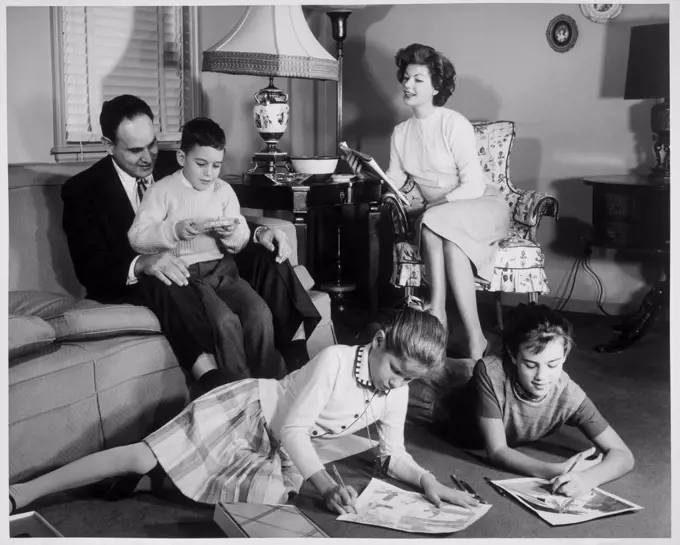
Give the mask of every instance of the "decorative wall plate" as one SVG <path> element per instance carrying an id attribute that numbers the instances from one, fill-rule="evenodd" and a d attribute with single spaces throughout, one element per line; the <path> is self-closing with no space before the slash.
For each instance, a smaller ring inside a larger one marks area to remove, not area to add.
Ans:
<path id="1" fill-rule="evenodd" d="M 620 14 L 622 10 L 622 4 L 579 4 L 580 11 L 589 20 L 596 23 L 606 23 Z"/>
<path id="2" fill-rule="evenodd" d="M 551 20 L 546 31 L 546 37 L 551 48 L 556 51 L 562 53 L 568 51 L 574 46 L 578 36 L 578 29 L 573 18 L 562 13 Z"/>

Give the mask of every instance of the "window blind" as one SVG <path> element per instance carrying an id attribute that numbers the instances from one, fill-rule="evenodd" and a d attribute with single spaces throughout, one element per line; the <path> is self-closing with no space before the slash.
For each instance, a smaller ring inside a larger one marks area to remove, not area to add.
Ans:
<path id="1" fill-rule="evenodd" d="M 67 143 L 98 142 L 101 137 L 99 118 L 103 102 L 121 94 L 133 94 L 146 101 L 154 112 L 156 129 L 159 140 L 177 140 L 184 120 L 184 85 L 185 69 L 183 65 L 182 6 L 116 7 L 68 6 L 61 8 L 62 28 L 64 118 Z"/>

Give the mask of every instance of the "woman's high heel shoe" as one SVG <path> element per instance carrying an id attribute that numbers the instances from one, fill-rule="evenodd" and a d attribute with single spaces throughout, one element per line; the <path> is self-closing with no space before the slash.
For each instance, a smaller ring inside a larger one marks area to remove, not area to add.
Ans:
<path id="1" fill-rule="evenodd" d="M 14 514 L 17 508 L 16 503 L 14 498 L 10 493 L 9 495 L 10 506 L 10 510 L 9 514 L 10 516 Z"/>
<path id="2" fill-rule="evenodd" d="M 129 474 L 131 475 L 126 475 L 116 478 L 105 494 L 105 499 L 109 501 L 118 501 L 133 497 L 136 487 L 144 476 L 140 474 Z"/>
<path id="3" fill-rule="evenodd" d="M 158 462 L 155 467 L 145 474 L 134 474 L 124 475 L 116 479 L 105 494 L 105 498 L 110 501 L 117 501 L 133 497 L 136 489 L 142 479 L 146 476 L 150 478 L 152 490 L 158 489 L 162 488 L 162 484 L 165 474 L 161 466 Z"/>

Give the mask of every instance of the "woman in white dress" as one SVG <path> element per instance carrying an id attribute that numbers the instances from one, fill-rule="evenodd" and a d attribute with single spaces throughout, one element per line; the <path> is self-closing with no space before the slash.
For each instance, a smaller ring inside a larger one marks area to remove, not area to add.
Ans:
<path id="1" fill-rule="evenodd" d="M 476 302 L 475 281 L 490 282 L 499 240 L 508 234 L 510 211 L 500 192 L 484 174 L 478 157 L 474 129 L 471 123 L 460 113 L 443 107 L 455 88 L 455 70 L 453 64 L 443 55 L 429 46 L 414 43 L 396 53 L 397 77 L 402 86 L 404 104 L 411 106 L 414 116 L 396 126 L 392 134 L 388 177 L 405 192 L 422 194 L 422 208 L 409 210 L 409 215 L 418 213 L 417 238 L 430 279 L 432 313 L 447 327 L 446 302 L 447 280 L 453 294 L 466 332 L 468 356 L 476 361 L 483 356 L 488 344 L 480 325 Z"/>

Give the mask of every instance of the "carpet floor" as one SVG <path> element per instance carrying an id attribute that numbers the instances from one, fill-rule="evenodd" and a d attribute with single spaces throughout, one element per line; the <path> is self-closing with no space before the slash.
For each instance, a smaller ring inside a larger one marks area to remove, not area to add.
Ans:
<path id="1" fill-rule="evenodd" d="M 499 497 L 483 480 L 483 476 L 494 478 L 513 477 L 501 473 L 467 453 L 459 451 L 435 437 L 416 423 L 409 424 L 406 431 L 407 448 L 421 465 L 431 469 L 440 479 L 447 479 L 447 473 L 458 470 L 477 491 L 494 505 L 486 516 L 462 533 L 459 537 L 551 537 L 646 538 L 671 537 L 670 360 L 668 320 L 660 320 L 642 341 L 619 354 L 600 354 L 592 348 L 611 339 L 613 319 L 603 316 L 568 314 L 575 326 L 576 346 L 564 368 L 583 389 L 635 454 L 636 465 L 631 473 L 602 487 L 644 507 L 640 512 L 568 527 L 552 528 L 507 499 Z M 115 503 L 95 497 L 89 489 L 76 492 L 53 495 L 31 506 L 67 537 L 204 538 L 225 536 L 212 520 L 213 507 L 195 504 L 170 493 L 160 497 L 145 493 Z M 332 515 L 325 513 L 318 497 L 305 485 L 297 502 L 319 525 L 332 535 L 346 537 L 417 537 L 412 535 L 335 522 Z M 578 431 L 567 430 L 531 447 L 542 456 L 568 456 L 589 446 Z M 360 325 L 366 321 L 360 310 L 349 307 L 335 318 L 340 342 L 351 344 L 361 340 Z M 347 480 L 357 485 L 368 476 L 368 452 L 346 462 Z M 483 322 L 490 338 L 495 342 L 492 316 L 484 314 Z"/>

